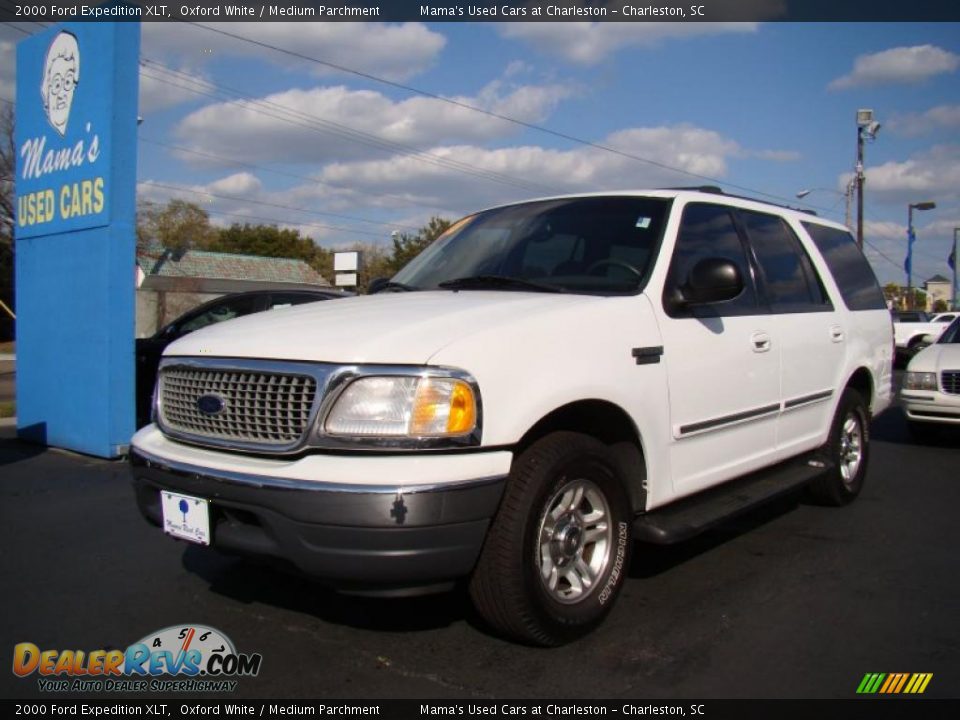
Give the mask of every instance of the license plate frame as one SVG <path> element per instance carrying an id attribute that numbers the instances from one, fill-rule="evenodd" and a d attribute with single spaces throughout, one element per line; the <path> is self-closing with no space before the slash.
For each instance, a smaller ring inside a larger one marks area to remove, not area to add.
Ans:
<path id="1" fill-rule="evenodd" d="M 209 500 L 179 493 L 164 490 L 160 492 L 161 498 L 162 519 L 164 532 L 176 538 L 201 545 L 211 545 Z"/>

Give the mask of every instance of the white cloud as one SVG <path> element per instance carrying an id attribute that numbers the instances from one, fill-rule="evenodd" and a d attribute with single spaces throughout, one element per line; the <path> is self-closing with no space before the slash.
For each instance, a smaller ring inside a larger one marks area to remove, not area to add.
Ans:
<path id="1" fill-rule="evenodd" d="M 938 47 L 929 45 L 894 48 L 872 54 L 857 56 L 851 72 L 832 81 L 827 87 L 832 90 L 840 90 L 854 87 L 896 83 L 901 84 L 913 84 L 918 83 L 938 74 L 954 72 L 960 64 L 960 56 Z"/>
<path id="2" fill-rule="evenodd" d="M 938 145 L 917 154 L 904 161 L 891 161 L 878 166 L 868 167 L 866 171 L 866 189 L 884 202 L 905 204 L 929 200 L 945 202 L 960 198 L 960 145 Z"/>
<path id="3" fill-rule="evenodd" d="M 909 137 L 918 136 L 941 129 L 954 130 L 960 129 L 960 105 L 941 105 L 920 113 L 913 113 L 894 117 L 888 123 L 890 130 Z"/>
<path id="4" fill-rule="evenodd" d="M 503 23 L 497 26 L 499 32 L 503 37 L 527 42 L 545 54 L 559 56 L 571 63 L 583 65 L 593 65 L 624 48 L 633 46 L 652 47 L 665 40 L 728 33 L 749 33 L 757 31 L 758 23 L 658 22 L 521 22 L 517 23 Z"/>
<path id="5" fill-rule="evenodd" d="M 213 60 L 238 57 L 250 57 L 266 60 L 287 69 L 302 70 L 307 67 L 315 75 L 328 75 L 338 71 L 327 66 L 273 50 L 266 46 L 273 46 L 303 56 L 331 62 L 344 67 L 397 80 L 407 79 L 425 70 L 436 60 L 446 43 L 446 38 L 422 24 L 413 22 L 396 24 L 336 22 L 246 23 L 233 22 L 204 24 L 210 28 L 255 41 L 249 42 L 186 23 L 143 23 L 143 56 L 150 58 L 169 56 L 178 58 L 182 62 L 200 65 Z"/>
<path id="6" fill-rule="evenodd" d="M 521 185 L 481 180 L 474 176 L 404 156 L 395 156 L 388 159 L 333 163 L 324 167 L 317 178 L 335 185 L 349 185 L 358 191 L 372 193 L 410 193 L 420 202 L 467 212 L 488 205 L 544 194 L 611 189 L 654 187 L 698 183 L 697 179 L 595 148 L 581 147 L 569 150 L 556 150 L 533 146 L 487 149 L 469 145 L 432 148 L 431 153 L 472 167 L 483 173 L 496 173 L 500 179 L 511 178 Z M 670 127 L 626 129 L 612 134 L 600 142 L 618 150 L 698 174 L 717 177 L 726 174 L 728 159 L 744 154 L 739 145 L 713 131 L 685 125 Z"/>
<path id="7" fill-rule="evenodd" d="M 451 142 L 482 142 L 519 132 L 515 124 L 432 98 L 416 97 L 397 102 L 377 92 L 336 86 L 304 90 L 295 89 L 267 96 L 255 105 L 248 102 L 211 104 L 188 115 L 178 126 L 176 132 L 185 143 L 209 153 L 250 161 L 310 163 L 363 159 L 398 152 L 397 144 L 415 147 Z M 474 97 L 455 97 L 455 101 L 532 123 L 543 121 L 559 102 L 574 92 L 572 88 L 560 85 L 533 85 L 511 86 L 495 80 Z"/>
<path id="8" fill-rule="evenodd" d="M 205 188 L 210 193 L 226 195 L 234 197 L 251 196 L 256 194 L 262 189 L 262 184 L 256 176 L 248 172 L 240 172 L 228 176 L 208 184 Z"/>

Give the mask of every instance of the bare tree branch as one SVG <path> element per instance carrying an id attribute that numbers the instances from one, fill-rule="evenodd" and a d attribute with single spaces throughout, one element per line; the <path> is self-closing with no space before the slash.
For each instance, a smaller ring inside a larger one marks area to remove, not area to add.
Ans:
<path id="1" fill-rule="evenodd" d="M 14 135 L 14 113 L 12 105 L 3 105 L 0 109 L 0 244 L 12 244 L 14 223 L 14 184 L 15 162 Z"/>

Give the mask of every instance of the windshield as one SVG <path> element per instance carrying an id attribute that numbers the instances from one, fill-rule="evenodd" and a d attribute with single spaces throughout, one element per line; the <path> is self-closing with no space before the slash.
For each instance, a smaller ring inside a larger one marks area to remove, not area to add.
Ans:
<path id="1" fill-rule="evenodd" d="M 937 343 L 946 344 L 960 344 L 960 318 L 957 318 L 950 324 L 942 334 Z"/>
<path id="2" fill-rule="evenodd" d="M 393 281 L 415 289 L 483 289 L 613 294 L 634 293 L 642 288 L 659 244 L 670 206 L 670 199 L 610 196 L 539 201 L 489 210 L 460 220 L 394 277 Z"/>

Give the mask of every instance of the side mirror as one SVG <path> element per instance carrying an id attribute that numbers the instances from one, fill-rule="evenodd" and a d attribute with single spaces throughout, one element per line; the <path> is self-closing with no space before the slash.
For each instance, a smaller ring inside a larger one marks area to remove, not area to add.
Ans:
<path id="1" fill-rule="evenodd" d="M 681 301 L 687 305 L 698 305 L 722 302 L 732 300 L 739 296 L 744 288 L 743 278 L 737 266 L 729 260 L 720 258 L 707 258 L 700 261 L 692 268 L 684 285 L 680 289 Z"/>
<path id="2" fill-rule="evenodd" d="M 383 277 L 379 277 L 372 280 L 368 285 L 367 294 L 370 295 L 380 292 L 390 282 L 389 278 Z"/>

